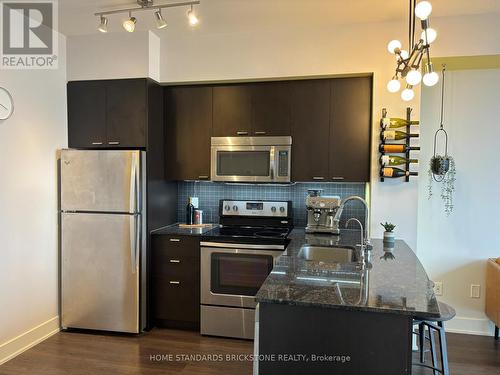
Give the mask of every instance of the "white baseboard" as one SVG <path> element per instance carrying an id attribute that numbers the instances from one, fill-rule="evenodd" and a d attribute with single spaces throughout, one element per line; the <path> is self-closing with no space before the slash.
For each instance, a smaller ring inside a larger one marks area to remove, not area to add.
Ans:
<path id="1" fill-rule="evenodd" d="M 454 333 L 467 334 L 489 336 L 494 336 L 494 324 L 487 319 L 477 318 L 460 317 L 456 317 L 449 321 L 444 323 L 446 331 Z"/>
<path id="2" fill-rule="evenodd" d="M 4 363 L 25 351 L 39 343 L 58 332 L 60 329 L 59 316 L 57 316 L 39 325 L 4 343 L 0 344 L 0 366 Z"/>

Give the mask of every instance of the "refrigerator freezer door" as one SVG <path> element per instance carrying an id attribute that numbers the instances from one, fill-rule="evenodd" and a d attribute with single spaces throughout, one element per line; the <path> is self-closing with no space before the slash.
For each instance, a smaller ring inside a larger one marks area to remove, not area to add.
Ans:
<path id="1" fill-rule="evenodd" d="M 138 262 L 141 248 L 140 229 L 141 216 L 122 214 L 62 213 L 62 239 L 62 273 L 61 277 L 62 299 L 62 328 L 78 328 L 135 333 L 139 333 L 139 279 L 140 275 Z"/>
<path id="2" fill-rule="evenodd" d="M 63 150 L 61 156 L 61 210 L 68 212 L 80 211 L 97 212 L 111 212 L 132 213 L 141 211 L 141 151 L 100 150 Z"/>

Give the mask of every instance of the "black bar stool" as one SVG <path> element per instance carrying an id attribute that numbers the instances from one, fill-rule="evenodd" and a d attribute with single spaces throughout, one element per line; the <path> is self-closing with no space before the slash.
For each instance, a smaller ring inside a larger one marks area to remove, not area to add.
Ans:
<path id="1" fill-rule="evenodd" d="M 436 318 L 424 318 L 416 316 L 415 315 L 413 323 L 419 326 L 418 332 L 412 332 L 419 336 L 419 363 L 412 363 L 416 366 L 420 366 L 432 369 L 434 375 L 440 373 L 444 375 L 449 375 L 449 371 L 447 353 L 447 348 L 444 325 L 443 322 L 451 320 L 456 314 L 454 308 L 442 302 L 438 302 L 440 312 L 440 316 Z M 429 342 L 432 364 L 432 366 L 426 363 L 425 358 L 425 341 L 428 340 Z M 435 332 L 439 333 L 438 336 L 440 351 L 440 359 L 441 367 L 437 367 L 437 360 L 435 336 Z M 425 335 L 425 327 L 428 331 L 428 336 Z"/>

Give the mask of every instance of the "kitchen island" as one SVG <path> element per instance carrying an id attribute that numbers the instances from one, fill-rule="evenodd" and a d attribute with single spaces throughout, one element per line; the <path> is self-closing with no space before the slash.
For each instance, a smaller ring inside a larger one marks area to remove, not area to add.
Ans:
<path id="1" fill-rule="evenodd" d="M 359 248 L 354 250 L 359 242 L 359 231 L 345 230 L 338 236 L 310 235 L 297 228 L 289 237 L 291 241 L 285 253 L 276 260 L 275 266 L 256 296 L 259 305 L 258 340 L 257 344 L 259 357 L 258 367 L 260 375 L 273 374 L 371 374 L 398 375 L 411 373 L 412 322 L 413 316 L 428 317 L 439 317 L 439 310 L 431 282 L 417 257 L 404 241 L 397 240 L 391 252 L 384 251 L 383 240 L 372 240 L 373 247 L 365 264 L 360 262 Z M 339 252 L 339 260 L 309 258 L 303 249 L 304 245 L 333 247 L 332 252 Z M 349 248 L 354 249 L 350 256 Z"/>

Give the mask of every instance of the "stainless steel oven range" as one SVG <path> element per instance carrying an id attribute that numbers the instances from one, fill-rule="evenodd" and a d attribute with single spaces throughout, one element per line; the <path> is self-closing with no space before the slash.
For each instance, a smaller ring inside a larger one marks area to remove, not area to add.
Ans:
<path id="1" fill-rule="evenodd" d="M 282 254 L 289 241 L 287 237 L 293 227 L 292 204 L 288 201 L 233 201 L 221 200 L 219 209 L 221 227 L 210 232 L 201 242 L 201 334 L 208 335 L 254 339 L 255 295 L 273 268 L 276 258 Z"/>

